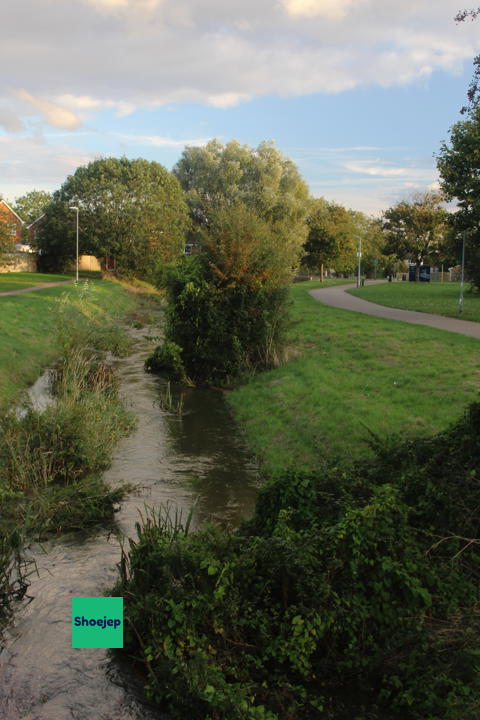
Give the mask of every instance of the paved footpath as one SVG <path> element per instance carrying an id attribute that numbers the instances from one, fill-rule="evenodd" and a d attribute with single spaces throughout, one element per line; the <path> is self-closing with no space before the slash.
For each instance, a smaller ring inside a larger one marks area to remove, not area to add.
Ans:
<path id="1" fill-rule="evenodd" d="M 0 297 L 5 296 L 31 292 L 51 287 L 67 284 L 74 283 L 76 280 L 67 280 L 69 281 L 49 282 L 41 283 L 41 284 L 23 289 L 0 292 Z"/>
<path id="2" fill-rule="evenodd" d="M 433 327 L 439 329 L 458 333 L 480 339 L 480 323 L 452 318 L 439 315 L 399 309 L 383 306 L 349 294 L 344 291 L 356 287 L 356 284 L 349 284 L 311 290 L 309 292 L 317 300 L 325 304 L 338 308 L 394 320 Z M 383 280 L 369 281 L 368 285 L 384 283 Z"/>

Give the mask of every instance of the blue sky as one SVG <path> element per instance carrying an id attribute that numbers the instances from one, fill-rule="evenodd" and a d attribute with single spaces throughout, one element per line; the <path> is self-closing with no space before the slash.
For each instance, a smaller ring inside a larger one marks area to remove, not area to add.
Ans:
<path id="1" fill-rule="evenodd" d="M 254 147 L 264 139 L 274 140 L 281 151 L 295 162 L 314 194 L 375 215 L 412 192 L 433 187 L 438 180 L 434 157 L 452 124 L 458 120 L 472 73 L 472 60 L 480 44 L 480 22 L 455 25 L 453 18 L 459 8 L 456 0 L 438 0 L 434 7 L 428 0 L 404 0 L 401 6 L 390 0 L 231 0 L 228 5 L 214 0 L 26 0 L 17 0 L 7 20 L 0 56 L 8 70 L 0 82 L 0 191 L 9 201 L 31 189 L 55 190 L 76 167 L 100 156 L 146 157 L 172 168 L 186 145 L 203 144 L 214 137 L 226 142 L 233 138 Z"/>

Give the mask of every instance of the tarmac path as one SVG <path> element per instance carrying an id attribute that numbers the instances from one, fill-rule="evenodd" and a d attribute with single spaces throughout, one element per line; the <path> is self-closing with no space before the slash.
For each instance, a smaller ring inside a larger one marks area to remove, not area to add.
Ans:
<path id="1" fill-rule="evenodd" d="M 310 294 L 317 300 L 325 304 L 338 308 L 362 313 L 388 319 L 433 327 L 439 329 L 458 333 L 480 339 L 480 323 L 452 318 L 434 314 L 405 310 L 383 306 L 349 294 L 345 291 L 356 287 L 356 284 L 348 284 L 310 290 Z M 384 283 L 383 279 L 375 281 L 369 281 L 368 285 Z"/>
<path id="2" fill-rule="evenodd" d="M 16 295 L 14 294 L 26 293 L 41 290 L 46 288 L 53 287 L 66 284 L 70 284 L 75 282 L 75 280 L 67 280 L 69 281 L 47 282 L 43 283 L 23 289 L 0 292 L 0 297 L 3 296 Z"/>

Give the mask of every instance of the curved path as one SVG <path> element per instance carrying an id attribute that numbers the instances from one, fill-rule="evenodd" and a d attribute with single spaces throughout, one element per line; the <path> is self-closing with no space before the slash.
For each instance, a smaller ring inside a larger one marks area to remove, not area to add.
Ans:
<path id="1" fill-rule="evenodd" d="M 311 290 L 309 292 L 315 299 L 325 304 L 338 308 L 394 320 L 433 327 L 439 329 L 458 333 L 480 339 L 480 323 L 452 318 L 439 315 L 399 309 L 383 306 L 349 294 L 345 291 L 356 287 L 356 284 L 349 284 Z M 385 282 L 382 280 L 377 281 L 370 281 L 369 284 L 379 284 Z"/>
<path id="2" fill-rule="evenodd" d="M 0 296 L 6 296 L 36 291 L 47 288 L 66 284 L 70 284 L 75 282 L 75 280 L 66 280 L 68 281 L 47 282 L 21 289 L 2 292 L 0 292 Z"/>

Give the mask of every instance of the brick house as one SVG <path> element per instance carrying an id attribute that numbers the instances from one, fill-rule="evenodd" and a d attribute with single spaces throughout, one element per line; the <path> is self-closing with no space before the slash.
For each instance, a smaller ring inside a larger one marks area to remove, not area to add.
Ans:
<path id="1" fill-rule="evenodd" d="M 5 200 L 0 200 L 0 222 L 5 223 L 9 225 L 12 242 L 13 245 L 20 244 L 22 243 L 22 229 L 24 225 L 24 222 L 11 207 L 7 204 Z"/>

